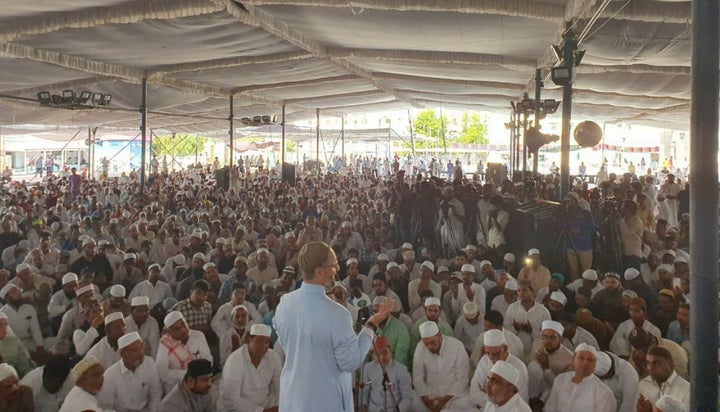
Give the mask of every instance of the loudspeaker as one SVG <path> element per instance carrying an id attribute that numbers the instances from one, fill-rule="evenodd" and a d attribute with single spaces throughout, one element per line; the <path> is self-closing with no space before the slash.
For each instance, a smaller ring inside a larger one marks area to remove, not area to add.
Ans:
<path id="1" fill-rule="evenodd" d="M 282 182 L 286 182 L 293 186 L 296 184 L 296 169 L 295 165 L 287 163 L 283 163 L 282 168 Z"/>
<path id="2" fill-rule="evenodd" d="M 219 169 L 215 171 L 216 187 L 220 188 L 221 187 L 225 189 L 226 191 L 229 190 L 229 185 L 230 169 L 229 165 Z"/>

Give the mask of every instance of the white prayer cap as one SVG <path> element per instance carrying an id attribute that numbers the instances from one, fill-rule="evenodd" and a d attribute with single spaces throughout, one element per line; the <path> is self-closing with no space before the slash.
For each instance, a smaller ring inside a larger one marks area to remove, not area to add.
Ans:
<path id="1" fill-rule="evenodd" d="M 341 228 L 352 228 L 352 223 L 348 221 L 343 221 L 341 224 Z"/>
<path id="2" fill-rule="evenodd" d="M 399 268 L 399 266 L 396 262 L 392 261 L 387 264 L 386 270 L 388 270 L 388 271 L 392 268 Z"/>
<path id="3" fill-rule="evenodd" d="M 236 312 L 241 309 L 245 310 L 246 314 L 247 313 L 249 312 L 246 306 L 244 305 L 236 305 L 238 306 L 234 306 L 231 311 L 231 316 L 235 316 Z"/>
<path id="4" fill-rule="evenodd" d="M 505 261 L 512 262 L 514 263 L 516 260 L 516 258 L 514 254 L 510 253 L 506 253 L 503 258 Z"/>
<path id="5" fill-rule="evenodd" d="M 7 363 L 0 363 L 0 381 L 2 381 L 12 376 L 13 376 L 18 379 L 18 375 L 17 372 L 14 367 L 10 365 Z"/>
<path id="6" fill-rule="evenodd" d="M 467 302 L 463 305 L 463 312 L 464 316 L 469 318 L 473 318 L 478 315 L 479 311 L 478 306 L 475 302 L 471 301 Z"/>
<path id="7" fill-rule="evenodd" d="M 629 296 L 627 297 L 633 298 L 638 297 L 637 293 L 629 289 L 625 289 L 622 293 L 622 296 Z"/>
<path id="8" fill-rule="evenodd" d="M 567 302 L 567 298 L 566 297 L 562 292 L 558 291 L 551 292 L 550 299 L 559 303 L 564 306 Z"/>
<path id="9" fill-rule="evenodd" d="M 287 239 L 292 238 L 296 238 L 296 234 L 292 231 L 285 233 L 285 238 Z M 244 229 L 243 230 L 244 232 Z"/>
<path id="10" fill-rule="evenodd" d="M 665 271 L 669 273 L 674 273 L 674 266 L 670 264 L 662 264 L 658 265 L 658 271 Z"/>
<path id="11" fill-rule="evenodd" d="M 536 248 L 531 248 L 533 249 L 529 249 L 527 255 L 529 256 L 536 255 L 540 255 L 540 251 Z"/>
<path id="12" fill-rule="evenodd" d="M 425 299 L 424 303 L 424 307 L 428 307 L 433 305 L 440 306 L 441 306 L 441 302 L 439 298 L 435 297 L 429 297 Z"/>
<path id="13" fill-rule="evenodd" d="M 199 239 L 203 238 L 202 237 L 202 232 L 200 231 L 194 231 L 191 233 L 191 237 Z"/>
<path id="14" fill-rule="evenodd" d="M 382 305 L 386 303 L 388 299 L 387 297 L 383 296 L 376 296 L 373 300 L 373 305 Z"/>
<path id="15" fill-rule="evenodd" d="M 493 263 L 488 260 L 484 260 L 480 262 L 480 267 L 482 268 L 486 265 L 490 265 L 492 267 L 493 265 L 491 264 Z"/>
<path id="16" fill-rule="evenodd" d="M 18 247 L 22 250 L 28 250 L 31 246 L 31 242 L 26 239 L 24 239 L 20 241 L 19 242 L 16 246 L 17 249 Z"/>
<path id="17" fill-rule="evenodd" d="M 137 341 L 143 342 L 141 337 L 137 331 L 133 332 L 127 333 L 118 339 L 118 350 L 122 350 L 124 348 Z"/>
<path id="18" fill-rule="evenodd" d="M 18 273 L 31 269 L 31 266 L 29 264 L 25 263 L 20 263 L 22 264 L 17 265 L 16 269 L 16 273 Z"/>
<path id="19" fill-rule="evenodd" d="M 206 271 L 210 268 L 215 268 L 216 266 L 214 262 L 208 262 L 203 265 L 203 270 Z"/>
<path id="20" fill-rule="evenodd" d="M 673 263 L 688 263 L 687 259 L 686 258 L 682 256 L 679 256 L 675 258 Z"/>
<path id="21" fill-rule="evenodd" d="M 193 259 L 200 259 L 204 261 L 205 261 L 205 255 L 202 253 L 198 252 L 193 255 Z"/>
<path id="22" fill-rule="evenodd" d="M 470 272 L 475 273 L 475 267 L 471 264 L 463 264 L 461 268 L 461 272 Z"/>
<path id="23" fill-rule="evenodd" d="M 124 317 L 122 312 L 113 312 L 104 317 L 106 318 L 104 320 L 105 325 L 108 325 L 113 322 L 119 320 L 124 320 Z"/>
<path id="24" fill-rule="evenodd" d="M 93 284 L 89 284 L 85 285 L 76 289 L 76 296 L 79 296 L 85 293 L 94 291 Z"/>
<path id="25" fill-rule="evenodd" d="M 75 273 L 69 272 L 62 277 L 62 284 L 63 286 L 69 283 L 74 282 L 78 282 L 78 277 Z"/>
<path id="26" fill-rule="evenodd" d="M 181 312 L 177 311 L 172 311 L 165 316 L 164 321 L 164 325 L 167 329 L 168 328 L 180 320 L 184 320 L 184 317 Z"/>
<path id="27" fill-rule="evenodd" d="M 148 266 L 148 271 L 152 271 L 155 267 L 156 268 L 159 270 L 161 269 L 160 265 L 156 263 L 154 263 Z"/>
<path id="28" fill-rule="evenodd" d="M 466 251 L 471 250 L 477 251 L 475 250 L 477 250 L 476 246 L 469 244 L 471 245 L 467 245 L 464 250 Z"/>
<path id="29" fill-rule="evenodd" d="M 110 242 L 106 240 L 102 239 L 103 240 L 98 241 L 97 245 L 100 246 L 110 245 Z"/>
<path id="30" fill-rule="evenodd" d="M 407 242 L 406 242 L 402 244 L 401 249 L 406 250 L 413 250 L 413 245 L 411 243 Z"/>
<path id="31" fill-rule="evenodd" d="M 125 297 L 126 293 L 124 286 L 120 285 L 115 285 L 111 287 L 110 292 L 110 296 L 115 297 Z"/>
<path id="32" fill-rule="evenodd" d="M 268 249 L 266 248 L 258 248 L 256 252 L 256 256 L 261 255 L 259 254 L 265 253 L 265 254 L 269 253 Z"/>
<path id="33" fill-rule="evenodd" d="M 629 268 L 625 270 L 624 275 L 625 280 L 632 280 L 636 278 L 640 275 L 640 273 L 637 269 L 633 268 Z"/>
<path id="34" fill-rule="evenodd" d="M 669 249 L 662 251 L 662 255 L 670 255 L 674 257 L 678 256 L 677 255 L 677 254 L 674 250 L 670 249 Z"/>
<path id="35" fill-rule="evenodd" d="M 483 332 L 483 345 L 486 346 L 495 347 L 503 345 L 506 345 L 506 340 L 503 331 L 498 329 L 491 329 Z"/>
<path id="36" fill-rule="evenodd" d="M 175 264 L 181 265 L 185 264 L 186 259 L 184 255 L 183 254 L 179 254 L 175 256 L 172 259 Z"/>
<path id="37" fill-rule="evenodd" d="M 490 371 L 508 382 L 517 388 L 519 378 L 519 374 L 517 370 L 513 365 L 508 362 L 502 360 L 498 360 L 493 366 Z"/>
<path id="38" fill-rule="evenodd" d="M 6 324 L 7 322 L 8 324 L 8 318 L 6 314 L 4 312 L 0 311 L 0 321 L 4 320 Z"/>
<path id="39" fill-rule="evenodd" d="M 439 334 L 439 328 L 437 324 L 433 321 L 426 321 L 419 325 L 419 331 L 421 338 L 426 338 L 435 336 Z"/>
<path id="40" fill-rule="evenodd" d="M 224 245 L 226 243 L 224 238 L 220 237 L 218 237 L 215 242 L 217 246 L 218 245 L 220 244 Z"/>
<path id="41" fill-rule="evenodd" d="M 114 224 L 118 224 L 119 222 L 120 221 L 116 218 L 111 218 L 109 222 L 111 225 Z"/>
<path id="42" fill-rule="evenodd" d="M 437 271 L 437 273 L 449 272 L 449 269 L 445 266 L 440 266 Z"/>
<path id="43" fill-rule="evenodd" d="M 82 241 L 82 247 L 85 247 L 91 244 L 95 244 L 96 243 L 92 238 L 88 237 Z"/>
<path id="44" fill-rule="evenodd" d="M 85 372 L 96 365 L 101 365 L 100 361 L 94 356 L 90 355 L 85 357 L 72 368 L 72 373 L 76 380 L 80 378 Z"/>
<path id="45" fill-rule="evenodd" d="M 668 395 L 664 395 L 659 398 L 655 404 L 655 407 L 661 412 L 685 412 L 687 409 L 684 403 L 678 399 L 674 397 Z"/>
<path id="46" fill-rule="evenodd" d="M 388 255 L 384 253 L 380 253 L 377 257 L 376 261 L 389 261 L 389 259 Z"/>
<path id="47" fill-rule="evenodd" d="M 346 263 L 348 266 L 352 264 L 358 264 L 358 259 L 354 258 L 351 258 L 347 259 Z"/>
<path id="48" fill-rule="evenodd" d="M 138 297 L 133 297 L 131 301 L 131 305 L 132 307 L 143 306 L 149 306 L 149 297 L 145 296 L 136 296 Z"/>
<path id="49" fill-rule="evenodd" d="M 594 374 L 600 377 L 605 376 L 609 371 L 612 365 L 612 361 L 609 355 L 602 351 L 596 351 L 596 364 Z"/>
<path id="50" fill-rule="evenodd" d="M 253 336 L 263 336 L 270 337 L 272 333 L 272 330 L 270 326 L 263 324 L 253 324 L 251 327 L 250 331 L 250 335 Z"/>
<path id="51" fill-rule="evenodd" d="M 509 280 L 505 285 L 505 289 L 511 290 L 513 291 L 517 291 L 518 287 L 518 285 L 517 281 L 513 280 Z"/>
<path id="52" fill-rule="evenodd" d="M 597 352 L 595 348 L 585 343 L 579 343 L 581 344 L 577 345 L 574 351 L 576 353 L 583 351 L 585 351 L 590 352 L 593 356 L 593 357 L 597 359 Z"/>
<path id="53" fill-rule="evenodd" d="M 595 270 L 591 269 L 586 269 L 582 274 L 582 278 L 586 280 L 592 281 L 596 281 L 599 279 L 598 274 Z"/>
<path id="54" fill-rule="evenodd" d="M 17 288 L 17 286 L 11 283 L 7 283 L 1 290 L 0 288 L 0 298 L 4 300 L 5 300 L 7 295 L 13 288 Z"/>
<path id="55" fill-rule="evenodd" d="M 541 323 L 543 324 L 542 325 L 541 330 L 545 331 L 543 330 L 549 329 L 554 331 L 560 335 L 561 336 L 562 336 L 564 331 L 564 327 L 559 322 L 550 320 L 546 320 Z"/>
<path id="56" fill-rule="evenodd" d="M 435 265 L 430 261 L 427 260 L 422 263 L 421 267 L 427 267 L 430 271 L 434 272 L 435 268 Z"/>

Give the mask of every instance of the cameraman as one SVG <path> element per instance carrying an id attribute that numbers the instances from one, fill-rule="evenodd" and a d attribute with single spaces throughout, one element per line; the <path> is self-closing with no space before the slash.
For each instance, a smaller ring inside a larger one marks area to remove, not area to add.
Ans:
<path id="1" fill-rule="evenodd" d="M 580 196 L 575 192 L 569 192 L 564 200 L 565 211 L 564 222 L 564 226 L 567 236 L 566 248 L 569 273 L 572 280 L 579 279 L 579 274 L 592 267 L 593 255 L 592 237 L 595 227 L 592 216 L 589 211 L 579 207 Z"/>
<path id="2" fill-rule="evenodd" d="M 488 219 L 485 226 L 488 228 L 488 238 L 487 245 L 493 256 L 493 260 L 496 261 L 505 254 L 506 248 L 506 243 L 505 230 L 510 220 L 510 215 L 504 208 L 504 201 L 502 196 L 496 194 L 491 197 L 490 202 L 492 206 L 491 210 L 488 213 Z"/>
<path id="3" fill-rule="evenodd" d="M 443 190 L 443 197 L 440 203 L 439 219 L 438 224 L 438 231 L 440 235 L 441 245 L 445 258 L 453 256 L 454 252 L 465 246 L 464 226 L 465 216 L 465 208 L 461 201 L 454 197 L 454 191 L 452 186 L 446 186 Z"/>
<path id="4" fill-rule="evenodd" d="M 622 204 L 620 211 L 616 213 L 622 218 L 617 219 L 622 243 L 622 260 L 623 270 L 630 268 L 640 269 L 642 257 L 642 243 L 644 228 L 641 218 L 637 214 L 638 210 L 638 206 L 633 200 L 625 200 Z"/>

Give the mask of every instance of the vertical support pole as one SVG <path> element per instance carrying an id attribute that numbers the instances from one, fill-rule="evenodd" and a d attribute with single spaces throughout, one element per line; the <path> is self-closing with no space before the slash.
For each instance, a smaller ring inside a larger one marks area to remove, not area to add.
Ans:
<path id="1" fill-rule="evenodd" d="M 515 160 L 515 115 L 514 110 L 511 113 L 510 141 L 509 145 L 510 163 L 510 172 L 513 180 L 514 180 Z"/>
<path id="2" fill-rule="evenodd" d="M 522 177 L 524 181 L 526 177 L 527 167 L 528 153 L 527 140 L 528 118 L 528 114 L 525 110 L 523 113 L 522 128 L 522 141 L 523 139 L 522 148 Z"/>
<path id="3" fill-rule="evenodd" d="M 195 163 L 196 167 L 198 163 L 198 137 L 196 133 L 195 135 Z"/>
<path id="4" fill-rule="evenodd" d="M 572 98 L 572 80 L 567 84 L 563 86 L 562 113 L 561 142 L 560 175 L 560 198 L 563 199 L 569 191 L 569 165 L 571 122 Z M 568 71 L 568 76 L 572 79 L 574 67 L 574 53 L 577 47 L 577 43 L 571 30 L 566 29 L 563 35 L 563 65 Z M 571 24 L 569 22 L 565 24 L 569 28 Z"/>
<path id="5" fill-rule="evenodd" d="M 443 145 L 444 150 L 444 154 L 447 155 L 447 147 L 445 131 L 444 119 L 443 118 L 442 110 L 440 107 L 440 117 L 441 129 Z M 414 151 L 414 146 L 413 148 L 413 153 Z M 412 138 L 412 133 L 411 136 Z"/>
<path id="6" fill-rule="evenodd" d="M 281 170 L 283 170 L 283 167 L 286 161 L 286 134 L 285 136 L 286 131 L 285 127 L 286 121 L 285 116 L 286 118 L 286 105 L 284 104 L 282 105 L 281 120 Z"/>
<path id="7" fill-rule="evenodd" d="M 320 156 L 319 158 L 320 150 L 320 108 L 316 109 L 316 172 L 319 177 L 320 175 L 320 169 L 321 171 L 320 162 Z"/>
<path id="8" fill-rule="evenodd" d="M 146 156 L 147 134 L 147 78 L 143 78 L 141 85 L 141 132 L 142 136 L 141 145 L 140 189 L 141 194 L 144 193 L 146 181 Z"/>
<path id="9" fill-rule="evenodd" d="M 542 114 L 541 92 L 543 85 L 542 72 L 541 68 L 536 69 L 535 81 L 534 112 L 534 126 L 539 132 L 540 128 L 540 121 Z M 532 170 L 533 176 L 536 176 L 538 172 L 538 154 L 539 150 L 533 151 L 533 157 Z"/>
<path id="10" fill-rule="evenodd" d="M 345 167 L 345 118 L 345 114 L 343 114 L 341 120 L 341 162 L 343 167 Z"/>
<path id="11" fill-rule="evenodd" d="M 690 144 L 690 248 L 692 252 L 690 265 L 691 279 L 691 357 L 690 362 L 691 378 L 690 383 L 691 400 L 690 411 L 717 411 L 718 357 L 718 200 L 718 160 L 718 136 L 719 50 L 719 32 L 720 6 L 716 0 L 695 0 L 692 4 L 692 30 Z"/>
<path id="12" fill-rule="evenodd" d="M 234 126 L 234 95 L 231 94 L 229 100 L 229 126 L 230 154 L 229 165 L 232 170 L 232 166 L 233 168 L 234 152 L 235 129 Z"/>

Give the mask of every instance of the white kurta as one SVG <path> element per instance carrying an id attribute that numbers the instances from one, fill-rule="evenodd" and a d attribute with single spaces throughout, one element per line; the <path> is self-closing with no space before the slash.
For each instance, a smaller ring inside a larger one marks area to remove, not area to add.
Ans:
<path id="1" fill-rule="evenodd" d="M 142 363 L 133 372 L 126 368 L 122 360 L 117 362 L 104 372 L 104 383 L 101 391 L 97 397 L 99 405 L 104 408 L 111 409 L 117 412 L 155 412 L 162 398 L 163 392 L 158 375 L 156 365 L 152 358 L 145 356 Z"/>
<path id="2" fill-rule="evenodd" d="M 167 283 L 159 279 L 154 287 L 147 279 L 137 284 L 130 293 L 128 299 L 131 299 L 135 297 L 142 296 L 148 297 L 151 308 L 165 299 L 173 296 L 171 286 Z"/>
<path id="3" fill-rule="evenodd" d="M 7 316 L 9 325 L 15 334 L 25 345 L 28 350 L 34 350 L 39 346 L 44 346 L 44 343 L 37 316 L 37 312 L 33 306 L 28 304 L 22 304 L 16 309 L 11 306 L 6 304 L 0 310 Z M 31 343 L 35 343 L 33 347 Z"/>
<path id="4" fill-rule="evenodd" d="M 103 367 L 106 370 L 112 366 L 115 363 L 121 359 L 119 354 L 116 350 L 112 348 L 108 342 L 107 337 L 104 337 L 99 341 L 87 352 L 86 356 L 95 356 Z"/>
<path id="5" fill-rule="evenodd" d="M 59 412 L 79 412 L 89 410 L 96 412 L 109 412 L 99 407 L 95 396 L 76 386 L 75 386 L 69 392 Z"/>
<path id="6" fill-rule="evenodd" d="M 578 385 L 571 381 L 576 372 L 566 372 L 556 377 L 548 401 L 545 403 L 544 412 L 575 412 L 582 411 L 605 412 L 615 412 L 617 411 L 615 398 L 610 388 L 603 383 L 595 375 L 591 375 L 582 380 Z"/>
<path id="7" fill-rule="evenodd" d="M 184 378 L 187 366 L 182 364 L 181 360 L 171 354 L 166 346 L 161 344 L 158 348 L 156 363 L 160 379 L 164 389 L 164 393 L 168 393 L 172 388 Z M 185 346 L 187 350 L 193 355 L 194 359 L 205 359 L 211 362 L 213 361 L 211 353 L 204 335 L 200 332 L 195 330 L 189 330 L 189 338 Z"/>
<path id="8" fill-rule="evenodd" d="M 33 392 L 34 412 L 57 412 L 68 394 L 75 384 L 75 380 L 70 372 L 68 376 L 58 392 L 52 394 L 47 391 L 43 385 L 42 377 L 45 366 L 34 369 L 27 373 L 20 382 L 21 385 L 28 386 Z"/>
<path id="9" fill-rule="evenodd" d="M 244 339 L 245 331 L 249 331 L 249 328 L 244 329 L 240 334 L 235 328 L 231 327 L 230 329 L 226 330 L 224 334 L 220 337 L 219 344 L 220 364 L 222 368 L 229 357 L 233 352 L 232 343 L 233 336 L 237 336 L 238 342 L 239 340 L 241 347 L 244 343 Z"/>
<path id="10" fill-rule="evenodd" d="M 597 350 L 600 350 L 600 348 L 596 338 L 587 330 L 577 325 L 575 335 L 572 340 L 565 337 L 562 344 L 572 351 L 574 351 L 577 346 L 582 343 L 588 344 L 593 347 Z"/>
<path id="11" fill-rule="evenodd" d="M 542 322 L 546 320 L 551 320 L 551 316 L 548 310 L 542 305 L 533 302 L 533 306 L 528 310 L 525 309 L 520 299 L 510 305 L 507 310 L 504 320 L 504 327 L 518 335 L 523 344 L 526 356 L 530 355 L 530 350 L 532 349 L 534 341 L 540 341 L 541 333 Z M 532 327 L 532 332 L 521 331 L 517 331 L 513 325 L 514 322 L 523 323 L 529 322 Z"/>
<path id="12" fill-rule="evenodd" d="M 458 318 L 462 316 L 462 309 L 464 304 L 471 301 L 467 295 L 463 284 L 460 284 L 458 292 L 458 297 L 456 300 L 453 295 L 451 302 L 451 309 L 454 315 Z M 480 284 L 474 283 L 470 286 L 474 295 L 472 301 L 477 304 L 481 317 L 484 317 L 486 305 L 486 291 Z"/>
<path id="13" fill-rule="evenodd" d="M 211 322 L 211 327 L 217 336 L 220 337 L 229 329 L 233 327 L 233 320 L 231 316 L 231 313 L 234 306 L 231 302 L 227 302 L 219 307 Z M 242 305 L 246 306 L 248 310 L 247 326 L 258 323 L 263 323 L 263 317 L 252 302 L 245 301 Z"/>
<path id="14" fill-rule="evenodd" d="M 453 330 L 454 336 L 462 342 L 467 352 L 471 353 L 473 349 L 478 336 L 484 332 L 484 323 L 481 316 L 475 325 L 471 324 L 463 315 L 457 320 Z"/>
<path id="15" fill-rule="evenodd" d="M 157 354 L 160 332 L 157 322 L 152 316 L 149 316 L 143 324 L 139 328 L 136 324 L 131 315 L 125 318 L 126 329 L 126 333 L 138 332 L 143 342 L 145 353 L 155 359 Z"/>
<path id="16" fill-rule="evenodd" d="M 635 325 L 631 319 L 628 319 L 619 324 L 618 327 L 609 344 L 609 350 L 619 356 L 630 356 L 631 352 L 631 346 L 629 340 L 629 336 L 633 329 L 635 329 Z M 661 331 L 654 325 L 646 320 L 642 328 L 659 338 L 661 337 Z"/>
<path id="17" fill-rule="evenodd" d="M 226 363 L 223 372 L 220 387 L 220 397 L 218 401 L 218 410 L 230 412 L 261 412 L 266 408 L 278 405 L 279 393 L 279 380 L 282 367 L 279 355 L 271 349 L 264 355 L 257 367 L 253 366 L 246 344 L 231 354 Z"/>
<path id="18" fill-rule="evenodd" d="M 485 388 L 488 376 L 494 364 L 486 354 L 481 359 L 471 380 L 469 395 L 470 400 L 473 405 L 481 407 L 485 406 L 488 402 L 487 394 Z M 517 386 L 518 394 L 524 401 L 528 402 L 528 373 L 527 368 L 521 360 L 509 353 L 506 361 L 516 368 L 519 377 Z"/>
<path id="19" fill-rule="evenodd" d="M 618 407 L 617 412 L 636 412 L 636 408 L 639 390 L 639 377 L 634 367 L 628 362 L 611 353 L 607 353 L 612 359 L 615 369 L 614 376 L 608 379 L 601 379 L 614 393 Z"/>
<path id="20" fill-rule="evenodd" d="M 524 352 L 524 348 L 522 343 L 515 333 L 512 332 L 507 329 L 503 328 L 503 332 L 509 352 L 516 357 L 523 360 Z M 482 351 L 484 340 L 484 332 L 477 337 L 470 359 L 470 364 L 473 369 L 476 367 L 483 355 Z"/>
<path id="21" fill-rule="evenodd" d="M 433 397 L 450 395 L 455 396 L 467 396 L 469 371 L 469 362 L 468 357 L 461 342 L 453 337 L 443 336 L 441 347 L 438 354 L 431 353 L 422 342 L 417 345 L 413 359 L 413 381 L 416 393 L 421 397 L 426 395 Z"/>
<path id="22" fill-rule="evenodd" d="M 491 402 L 488 402 L 483 410 L 485 412 L 531 412 L 531 409 L 525 400 L 520 397 L 519 394 L 515 394 L 510 400 L 503 405 L 499 406 Z"/>
<path id="23" fill-rule="evenodd" d="M 639 384 L 639 394 L 643 396 L 653 404 L 663 395 L 671 396 L 681 401 L 685 404 L 686 408 L 690 408 L 690 384 L 675 372 L 670 376 L 666 381 L 660 385 L 649 376 L 642 379 Z"/>
<path id="24" fill-rule="evenodd" d="M 418 308 L 423 307 L 423 302 L 418 293 L 419 285 L 422 279 L 413 279 L 408 284 L 408 298 L 410 310 L 411 312 Z M 441 285 L 431 279 L 429 282 L 428 289 L 432 292 L 434 297 L 440 298 L 442 294 L 442 290 Z"/>

